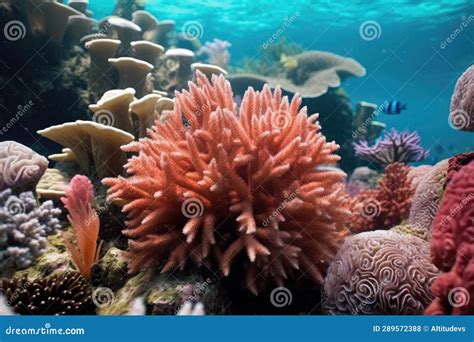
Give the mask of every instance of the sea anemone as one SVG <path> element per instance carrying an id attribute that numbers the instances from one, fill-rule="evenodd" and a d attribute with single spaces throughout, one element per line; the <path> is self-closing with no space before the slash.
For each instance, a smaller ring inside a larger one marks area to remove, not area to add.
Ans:
<path id="1" fill-rule="evenodd" d="M 65 190 L 66 196 L 61 199 L 69 213 L 68 218 L 74 230 L 77 245 L 75 245 L 65 238 L 65 242 L 75 265 L 84 277 L 88 279 L 90 278 L 92 266 L 96 260 L 98 253 L 97 243 L 100 224 L 99 218 L 96 212 L 92 207 L 94 197 L 92 184 L 87 177 L 80 175 L 76 175 L 71 181 L 69 186 Z"/>
<path id="2" fill-rule="evenodd" d="M 399 163 L 395 163 L 387 166 L 384 174 L 377 188 L 363 191 L 358 194 L 351 202 L 351 207 L 353 214 L 351 221 L 351 230 L 355 232 L 360 232 L 378 229 L 389 229 L 400 223 L 408 217 L 414 190 L 411 184 L 411 180 L 408 175 L 410 170 L 408 166 Z"/>
<path id="3" fill-rule="evenodd" d="M 429 288 L 439 273 L 430 260 L 429 246 L 425 241 L 413 236 L 403 236 L 391 231 L 375 231 L 358 234 L 347 238 L 328 269 L 324 289 L 326 297 L 324 301 L 324 307 L 331 314 L 350 314 L 395 315 L 422 314 L 433 298 Z"/>
<path id="4" fill-rule="evenodd" d="M 94 312 L 94 306 L 91 297 L 91 291 L 85 279 L 78 273 L 64 273 L 46 278 L 40 278 L 30 281 L 26 276 L 9 279 L 3 279 L 0 283 L 0 290 L 7 299 L 7 304 L 13 308 L 16 313 L 23 315 L 71 315 L 90 314 Z"/>
<path id="5" fill-rule="evenodd" d="M 290 103 L 278 87 L 273 93 L 267 85 L 259 93 L 250 88 L 245 95 L 238 113 L 234 103 L 230 83 L 222 76 L 213 76 L 211 82 L 201 73 L 197 71 L 197 84 L 189 83 L 189 91 L 176 92 L 176 105 L 165 122 L 157 122 L 149 132 L 149 137 L 125 146 L 123 150 L 137 154 L 125 166 L 129 178 L 107 178 L 103 182 L 110 187 L 108 191 L 109 198 L 120 198 L 128 203 L 122 209 L 128 215 L 127 228 L 124 232 L 129 238 L 130 272 L 136 272 L 143 267 L 163 263 L 162 273 L 184 267 L 188 261 L 198 265 L 213 264 L 227 276 L 233 264 L 238 263 L 244 267 L 247 287 L 254 292 L 270 278 L 280 284 L 297 269 L 304 272 L 318 283 L 322 282 L 326 268 L 337 250 L 342 236 L 346 233 L 344 226 L 350 212 L 346 208 L 346 197 L 342 196 L 344 173 L 331 169 L 318 170 L 317 166 L 335 164 L 340 158 L 334 154 L 338 147 L 334 142 L 327 142 L 320 130 L 316 115 L 308 116 L 305 108 L 300 109 L 301 98 L 295 95 Z"/>
<path id="6" fill-rule="evenodd" d="M 428 156 L 429 152 L 421 147 L 421 139 L 416 131 L 412 132 L 404 131 L 401 134 L 394 129 L 390 132 L 386 132 L 383 138 L 377 141 L 374 146 L 369 146 L 367 141 L 353 142 L 355 154 L 366 160 L 380 165 L 385 167 L 389 164 L 398 162 L 406 164 L 407 163 L 420 161 L 424 159 Z"/>

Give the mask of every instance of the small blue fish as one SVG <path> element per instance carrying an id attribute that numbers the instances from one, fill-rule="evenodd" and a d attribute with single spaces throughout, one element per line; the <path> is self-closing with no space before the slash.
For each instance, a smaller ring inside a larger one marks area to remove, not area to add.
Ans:
<path id="1" fill-rule="evenodd" d="M 389 101 L 391 102 L 386 102 L 383 106 L 383 111 L 384 113 L 392 115 L 402 113 L 400 112 L 407 109 L 407 108 L 406 104 L 403 104 L 399 101 Z"/>

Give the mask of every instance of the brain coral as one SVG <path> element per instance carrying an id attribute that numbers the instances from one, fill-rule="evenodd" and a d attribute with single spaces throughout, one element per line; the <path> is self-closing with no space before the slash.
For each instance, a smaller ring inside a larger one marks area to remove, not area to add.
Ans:
<path id="1" fill-rule="evenodd" d="M 437 267 L 444 271 L 449 271 L 455 263 L 457 251 L 465 245 L 469 244 L 473 244 L 474 238 L 474 161 L 471 161 L 469 164 L 461 168 L 453 177 L 447 187 L 440 205 L 433 222 L 433 234 L 431 242 L 431 250 L 433 257 L 433 261 Z"/>
<path id="2" fill-rule="evenodd" d="M 38 181 L 47 169 L 48 163 L 46 158 L 38 154 L 31 149 L 23 145 L 13 141 L 2 141 L 0 144 L 0 190 L 6 188 L 21 187 Z"/>
<path id="3" fill-rule="evenodd" d="M 351 230 L 355 232 L 359 232 L 378 229 L 389 229 L 398 224 L 408 217 L 412 198 L 414 191 L 411 184 L 411 180 L 408 175 L 410 168 L 400 163 L 395 163 L 387 166 L 384 175 L 376 189 L 371 189 L 360 192 L 351 202 L 351 207 L 353 214 L 351 221 Z"/>
<path id="4" fill-rule="evenodd" d="M 342 195 L 344 174 L 333 169 L 317 170 L 317 166 L 334 163 L 340 158 L 334 154 L 339 145 L 327 141 L 320 133 L 316 115 L 308 116 L 305 108 L 300 109 L 301 98 L 295 95 L 290 103 L 277 88 L 273 94 L 268 86 L 258 93 L 251 88 L 246 92 L 238 113 L 234 103 L 230 85 L 223 76 L 213 76 L 212 82 L 198 71 L 197 84 L 189 83 L 189 91 L 177 92 L 175 108 L 165 122 L 156 122 L 148 137 L 123 148 L 128 152 L 138 153 L 125 164 L 130 178 L 109 178 L 102 181 L 109 186 L 109 198 L 119 197 L 129 203 L 122 208 L 129 218 L 124 234 L 133 239 L 129 242 L 131 261 L 128 268 L 134 272 L 145 266 L 163 263 L 162 272 L 184 267 L 187 262 L 213 264 L 226 275 L 230 273 L 231 266 L 237 262 L 244 267 L 246 284 L 255 294 L 269 277 L 280 283 L 297 269 L 309 275 L 317 282 L 322 283 L 326 268 L 339 246 L 340 237 L 346 233 L 344 226 L 349 214 Z"/>
<path id="5" fill-rule="evenodd" d="M 13 195 L 10 189 L 0 191 L 0 274 L 4 273 L 8 273 L 19 269 L 28 267 L 37 257 L 43 254 L 46 248 L 47 240 L 47 236 L 55 231 L 60 227 L 57 217 L 61 212 L 60 209 L 54 208 L 51 201 L 44 202 L 41 206 L 37 207 L 36 200 L 32 192 L 24 192 L 17 197 Z"/>
<path id="6" fill-rule="evenodd" d="M 396 315 L 421 314 L 432 300 L 430 286 L 438 274 L 436 267 L 431 263 L 429 247 L 425 241 L 413 236 L 403 236 L 391 231 L 374 231 L 359 234 L 347 238 L 328 269 L 324 290 L 326 295 L 324 302 L 325 309 L 331 314 L 392 314 Z"/>
<path id="7" fill-rule="evenodd" d="M 416 226 L 428 233 L 428 239 L 431 239 L 431 226 L 437 210 L 447 174 L 448 166 L 448 160 L 444 160 L 439 162 L 421 179 L 414 195 L 408 221 L 411 226 Z"/>
<path id="8" fill-rule="evenodd" d="M 434 166 L 430 165 L 422 165 L 415 167 L 411 167 L 409 172 L 409 176 L 411 179 L 412 186 L 415 190 L 416 189 L 423 178 L 432 168 Z"/>
<path id="9" fill-rule="evenodd" d="M 451 99 L 450 113 L 450 117 L 449 119 L 453 127 L 460 130 L 474 131 L 474 65 L 471 65 L 461 76 L 458 80 Z"/>

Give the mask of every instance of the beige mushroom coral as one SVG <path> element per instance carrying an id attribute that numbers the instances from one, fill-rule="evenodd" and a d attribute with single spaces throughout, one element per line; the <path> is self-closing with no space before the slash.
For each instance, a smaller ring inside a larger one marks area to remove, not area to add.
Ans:
<path id="1" fill-rule="evenodd" d="M 192 63 L 191 67 L 193 74 L 195 74 L 197 70 L 198 70 L 208 77 L 210 79 L 211 79 L 213 74 L 219 76 L 220 74 L 227 75 L 227 71 L 220 67 L 215 65 L 210 64 L 198 63 Z"/>
<path id="2" fill-rule="evenodd" d="M 87 12 L 87 9 L 89 2 L 88 0 L 69 0 L 67 4 L 70 7 L 84 14 L 88 13 Z"/>
<path id="3" fill-rule="evenodd" d="M 94 114 L 93 119 L 94 121 L 105 125 L 112 126 L 127 132 L 132 133 L 133 131 L 133 124 L 129 112 L 129 106 L 135 99 L 135 90 L 132 88 L 127 88 L 125 89 L 116 89 L 105 92 L 100 100 L 95 104 L 90 105 L 89 108 Z"/>
<path id="4" fill-rule="evenodd" d="M 176 25 L 175 21 L 171 20 L 164 20 L 158 22 L 158 26 L 154 37 L 154 42 L 162 45 L 166 45 L 167 41 L 168 34 L 173 31 L 174 31 Z"/>
<path id="5" fill-rule="evenodd" d="M 137 59 L 145 61 L 155 66 L 156 61 L 158 57 L 164 54 L 165 50 L 162 46 L 145 40 L 140 41 L 135 41 L 130 44 L 133 50 L 134 55 Z"/>
<path id="6" fill-rule="evenodd" d="M 78 164 L 85 173 L 90 176 L 96 176 L 100 179 L 107 177 L 116 176 L 122 173 L 124 164 L 126 163 L 126 154 L 119 148 L 122 146 L 134 140 L 133 135 L 119 129 L 90 121 L 83 121 L 79 120 L 74 122 L 70 122 L 54 126 L 38 131 L 37 133 L 72 150 L 77 157 Z"/>
<path id="7" fill-rule="evenodd" d="M 120 45 L 120 40 L 104 39 L 94 39 L 85 43 L 85 47 L 89 50 L 91 58 L 89 74 L 89 79 L 88 90 L 96 97 L 100 96 L 107 91 L 114 88 L 114 74 L 115 70 L 108 62 L 109 58 L 115 57 L 115 56 Z"/>
<path id="8" fill-rule="evenodd" d="M 378 108 L 376 104 L 370 103 L 363 101 L 357 103 L 356 109 L 356 113 L 353 122 L 353 138 L 360 140 L 372 141 L 379 137 L 382 132 L 386 126 L 384 123 L 373 120 L 378 116 L 377 109 Z"/>
<path id="9" fill-rule="evenodd" d="M 130 104 L 129 108 L 130 114 L 136 115 L 138 118 L 138 138 L 146 137 L 147 129 L 151 127 L 157 118 L 156 105 L 161 96 L 156 94 L 149 94 L 138 100 L 136 100 Z"/>
<path id="10" fill-rule="evenodd" d="M 45 173 L 39 181 L 36 187 L 36 192 L 39 197 L 46 200 L 58 200 L 65 195 L 65 188 L 69 185 L 70 177 L 66 173 L 54 168 L 49 168 L 51 169 L 47 169 Z"/>
<path id="11" fill-rule="evenodd" d="M 46 27 L 46 32 L 48 36 L 52 38 L 52 41 L 59 45 L 62 43 L 63 39 L 66 29 L 69 17 L 74 15 L 85 16 L 82 13 L 66 5 L 56 2 L 43 2 L 39 10 L 43 12 L 45 17 Z"/>
<path id="12" fill-rule="evenodd" d="M 97 21 L 91 18 L 86 17 L 83 15 L 73 15 L 68 18 L 67 27 L 64 40 L 67 44 L 71 46 L 78 45 L 81 43 L 81 39 L 92 31 L 92 27 L 97 24 Z"/>
<path id="13" fill-rule="evenodd" d="M 119 73 L 119 88 L 128 88 L 130 87 L 135 89 L 137 98 L 141 98 L 145 93 L 145 88 L 147 77 L 150 73 L 153 68 L 153 65 L 147 62 L 139 60 L 135 58 L 127 57 L 121 57 L 119 58 L 110 58 L 108 62 L 115 66 Z"/>
<path id="14" fill-rule="evenodd" d="M 167 121 L 166 120 L 169 114 L 170 114 L 174 107 L 175 102 L 171 99 L 164 97 L 158 100 L 156 104 L 156 108 L 155 108 L 157 117 L 159 117 L 161 122 Z"/>
<path id="15" fill-rule="evenodd" d="M 179 64 L 178 72 L 177 76 L 179 89 L 180 88 L 184 87 L 189 80 L 192 74 L 191 66 L 195 55 L 191 50 L 179 48 L 173 48 L 166 51 L 165 56 L 168 58 L 172 58 L 177 60 Z"/>
<path id="16" fill-rule="evenodd" d="M 159 34 L 158 27 L 159 23 L 157 19 L 152 15 L 148 12 L 143 10 L 138 10 L 140 11 L 135 11 L 132 15 L 132 22 L 140 27 L 142 31 L 142 35 L 143 39 L 152 42 L 156 42 Z"/>
<path id="17" fill-rule="evenodd" d="M 61 153 L 49 155 L 47 159 L 58 162 L 76 162 L 77 158 L 73 151 L 69 148 L 63 148 Z"/>
<path id="18" fill-rule="evenodd" d="M 130 42 L 139 40 L 141 35 L 141 29 L 139 26 L 128 20 L 120 17 L 115 16 L 111 16 L 102 20 L 99 24 L 101 28 L 105 29 L 108 27 L 112 28 L 109 31 L 113 33 L 117 39 L 121 40 L 123 51 L 127 52 L 130 47 Z"/>

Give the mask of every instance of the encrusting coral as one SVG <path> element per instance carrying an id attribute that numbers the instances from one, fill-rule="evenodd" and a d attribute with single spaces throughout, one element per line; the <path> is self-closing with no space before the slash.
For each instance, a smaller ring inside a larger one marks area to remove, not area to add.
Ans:
<path id="1" fill-rule="evenodd" d="M 385 167 L 388 164 L 397 162 L 407 164 L 405 163 L 416 162 L 425 159 L 430 153 L 421 146 L 421 139 L 416 131 L 412 132 L 404 131 L 402 133 L 398 133 L 394 128 L 391 132 L 386 132 L 383 139 L 378 140 L 372 147 L 366 141 L 362 141 L 353 143 L 355 154 L 366 160 L 380 165 Z"/>
<path id="2" fill-rule="evenodd" d="M 308 116 L 305 108 L 299 109 L 301 98 L 295 95 L 290 103 L 287 97 L 283 97 L 279 88 L 273 94 L 268 86 L 259 93 L 250 88 L 245 95 L 238 113 L 233 100 L 230 84 L 223 76 L 213 76 L 212 81 L 197 71 L 197 84 L 189 83 L 189 91 L 177 92 L 174 109 L 164 123 L 157 121 L 149 133 L 149 137 L 122 147 L 127 152 L 137 153 L 125 166 L 129 178 L 107 178 L 102 182 L 110 187 L 108 191 L 109 198 L 121 198 L 128 203 L 122 209 L 128 214 L 127 229 L 123 232 L 129 237 L 130 271 L 134 273 L 143 267 L 163 263 L 162 272 L 184 267 L 189 262 L 199 265 L 212 263 L 228 276 L 232 265 L 238 262 L 243 263 L 247 287 L 256 293 L 269 277 L 280 284 L 296 270 L 301 270 L 317 282 L 322 283 L 326 268 L 346 232 L 344 226 L 349 214 L 342 194 L 344 173 L 333 170 L 315 170 L 318 165 L 334 164 L 340 158 L 334 154 L 339 145 L 327 141 L 319 132 L 318 115 Z"/>
<path id="3" fill-rule="evenodd" d="M 407 315 L 422 314 L 433 298 L 429 288 L 439 273 L 436 267 L 431 263 L 429 247 L 425 241 L 413 236 L 403 236 L 391 231 L 374 231 L 359 234 L 347 238 L 328 269 L 328 273 L 324 287 L 326 297 L 324 301 L 324 307 L 330 314 L 347 315 L 371 314 L 376 315 Z"/>
<path id="4" fill-rule="evenodd" d="M 81 175 L 77 175 L 72 178 L 69 186 L 65 190 L 66 197 L 60 198 L 69 213 L 68 218 L 73 228 L 75 237 L 75 245 L 65 237 L 65 242 L 75 265 L 80 272 L 86 279 L 90 279 L 92 267 L 98 256 L 98 248 L 97 243 L 99 231 L 100 223 L 97 213 L 92 207 L 92 203 L 94 199 L 93 187 L 91 181 L 86 177 Z"/>
<path id="5" fill-rule="evenodd" d="M 2 141 L 0 144 L 0 189 L 21 187 L 33 184 L 39 180 L 46 170 L 48 165 L 48 160 L 28 147 L 14 141 Z"/>
<path id="6" fill-rule="evenodd" d="M 69 272 L 56 275 L 46 278 L 38 278 L 34 280 L 29 280 L 26 276 L 9 279 L 3 279 L 0 283 L 0 293 L 3 293 L 7 299 L 9 304 L 17 314 L 26 315 L 85 315 L 94 313 L 95 308 L 92 301 L 91 290 L 84 278 L 78 273 Z"/>
<path id="7" fill-rule="evenodd" d="M 6 189 L 0 192 L 0 274 L 7 274 L 29 266 L 41 255 L 45 252 L 47 243 L 47 236 L 57 231 L 60 227 L 58 217 L 62 210 L 53 207 L 53 203 L 49 201 L 37 206 L 36 200 L 32 192 L 26 192 L 22 193 L 18 196 L 12 195 L 11 189 Z"/>
<path id="8" fill-rule="evenodd" d="M 433 285 L 432 289 L 436 298 L 427 310 L 425 314 L 451 314 L 456 315 L 461 314 L 470 315 L 474 314 L 474 289 L 473 285 L 474 271 L 474 160 L 467 165 L 461 168 L 453 177 L 447 187 L 443 198 L 433 223 L 433 236 L 431 242 L 431 251 L 433 262 L 446 273 L 440 276 Z"/>
<path id="9" fill-rule="evenodd" d="M 351 230 L 355 232 L 360 232 L 378 229 L 389 229 L 400 223 L 408 217 L 413 195 L 415 191 L 412 186 L 410 177 L 408 176 L 410 168 L 400 163 L 395 163 L 387 166 L 384 174 L 377 188 L 363 191 L 358 194 L 351 202 L 351 207 L 353 214 L 351 221 Z"/>

